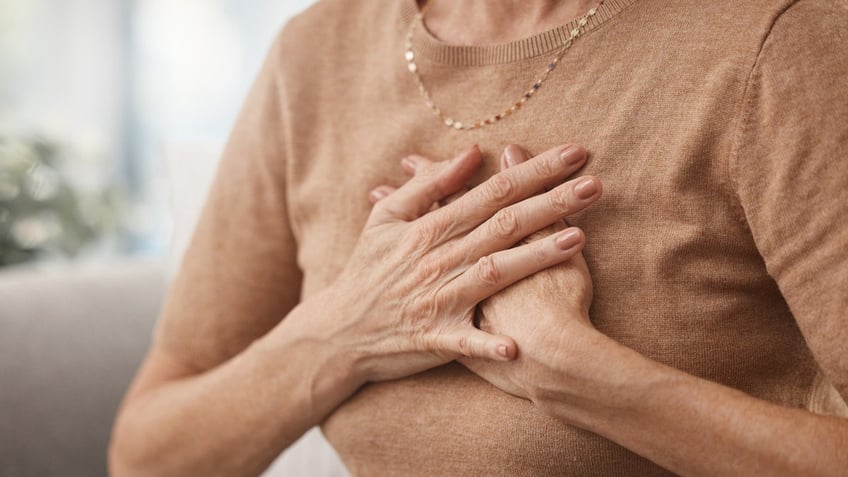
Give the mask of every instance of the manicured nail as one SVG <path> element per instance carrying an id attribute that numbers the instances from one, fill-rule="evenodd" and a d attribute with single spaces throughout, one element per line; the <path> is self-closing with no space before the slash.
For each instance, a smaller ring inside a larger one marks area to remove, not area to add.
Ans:
<path id="1" fill-rule="evenodd" d="M 508 352 L 508 347 L 505 345 L 499 345 L 497 351 L 500 356 L 504 358 L 508 358 L 509 357 Z"/>
<path id="2" fill-rule="evenodd" d="M 527 160 L 526 153 L 519 147 L 515 145 L 510 145 L 505 148 L 504 153 L 507 168 L 515 166 Z"/>
<path id="3" fill-rule="evenodd" d="M 575 165 L 583 161 L 585 157 L 584 153 L 581 147 L 574 145 L 570 145 L 563 149 L 560 154 L 560 158 L 565 164 L 570 165 Z"/>
<path id="4" fill-rule="evenodd" d="M 582 179 L 575 187 L 575 192 L 579 199 L 588 199 L 594 196 L 599 190 L 597 182 L 592 177 L 588 177 Z"/>
<path id="5" fill-rule="evenodd" d="M 580 240 L 580 233 L 575 229 L 570 229 L 561 233 L 559 237 L 556 238 L 555 242 L 557 247 L 562 250 L 565 251 L 569 250 L 578 244 Z"/>
<path id="6" fill-rule="evenodd" d="M 385 192 L 382 191 L 378 189 L 377 189 L 370 191 L 369 196 L 372 201 L 376 202 L 382 199 L 386 196 Z"/>
<path id="7" fill-rule="evenodd" d="M 403 167 L 408 171 L 412 173 L 414 173 L 417 167 L 417 163 L 408 157 L 406 157 L 401 160 L 402 167 Z"/>

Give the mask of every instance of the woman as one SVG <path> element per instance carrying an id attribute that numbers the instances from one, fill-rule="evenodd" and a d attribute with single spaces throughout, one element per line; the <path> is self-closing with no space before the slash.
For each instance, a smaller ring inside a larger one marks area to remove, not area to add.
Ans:
<path id="1" fill-rule="evenodd" d="M 154 345 L 119 415 L 111 452 L 112 469 L 118 475 L 250 475 L 260 473 L 281 450 L 318 423 L 354 475 L 639 475 L 688 474 L 838 475 L 848 468 L 848 350 L 848 291 L 848 228 L 844 220 L 848 198 L 848 103 L 842 83 L 848 71 L 845 49 L 848 6 L 844 1 L 788 0 L 692 3 L 645 0 L 495 2 L 430 0 L 424 12 L 415 0 L 324 1 L 290 22 L 278 38 L 235 128 L 198 230 L 164 309 Z M 590 239 L 573 227 L 510 249 L 520 239 L 565 216 Z M 473 143 L 480 144 L 446 163 L 439 160 Z M 462 196 L 462 184 L 481 182 L 487 182 Z M 474 306 L 482 301 L 478 329 L 473 327 Z M 584 177 L 555 185 L 580 169 Z M 500 160 L 511 168 L 494 175 Z M 369 216 L 368 192 L 377 204 Z"/>

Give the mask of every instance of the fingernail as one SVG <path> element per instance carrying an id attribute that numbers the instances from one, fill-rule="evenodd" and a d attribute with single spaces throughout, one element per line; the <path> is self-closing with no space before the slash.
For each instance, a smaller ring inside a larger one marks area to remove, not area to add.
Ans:
<path id="1" fill-rule="evenodd" d="M 411 159 L 407 157 L 401 160 L 401 163 L 404 168 L 410 172 L 415 172 L 415 171 L 417 167 L 417 163 Z"/>
<path id="2" fill-rule="evenodd" d="M 508 347 L 505 345 L 499 345 L 497 350 L 498 354 L 502 357 L 507 358 L 509 357 L 508 351 Z"/>
<path id="3" fill-rule="evenodd" d="M 595 195 L 598 191 L 598 185 L 596 181 L 591 177 L 587 177 L 582 179 L 575 187 L 575 192 L 579 199 L 588 199 Z"/>
<path id="4" fill-rule="evenodd" d="M 570 165 L 575 165 L 583 161 L 585 157 L 582 148 L 576 145 L 568 145 L 560 154 L 560 158 L 565 164 Z"/>
<path id="5" fill-rule="evenodd" d="M 418 167 L 418 161 L 409 157 L 404 157 L 400 162 L 404 169 L 405 169 L 409 172 L 414 174 Z"/>
<path id="6" fill-rule="evenodd" d="M 376 190 L 372 190 L 369 194 L 369 197 L 375 202 L 380 200 L 387 196 L 386 195 L 386 194 L 378 189 L 374 189 Z"/>
<path id="7" fill-rule="evenodd" d="M 515 145 L 510 145 L 505 148 L 504 152 L 504 156 L 506 161 L 507 168 L 516 166 L 527 160 L 526 153 L 519 147 Z"/>
<path id="8" fill-rule="evenodd" d="M 580 234 L 577 230 L 573 229 L 569 229 L 561 233 L 559 237 L 556 238 L 555 243 L 558 248 L 564 251 L 568 250 L 572 248 L 578 244 L 580 240 Z"/>

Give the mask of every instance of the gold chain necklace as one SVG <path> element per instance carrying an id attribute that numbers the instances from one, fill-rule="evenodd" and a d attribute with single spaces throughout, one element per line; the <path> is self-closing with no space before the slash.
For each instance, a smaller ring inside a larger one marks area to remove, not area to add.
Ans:
<path id="1" fill-rule="evenodd" d="M 605 0 L 600 0 L 597 7 L 591 9 L 578 19 L 576 27 L 570 31 L 570 35 L 553 59 L 528 90 L 524 92 L 519 100 L 501 112 L 477 121 L 460 121 L 446 115 L 435 103 L 430 93 L 425 86 L 417 65 L 415 61 L 415 54 L 412 48 L 412 39 L 417 23 L 423 23 L 423 11 L 417 13 L 410 25 L 407 35 L 405 46 L 405 59 L 409 70 L 413 75 L 417 84 L 419 92 L 430 110 L 445 126 L 458 130 L 470 130 L 480 128 L 486 125 L 492 124 L 514 113 L 538 91 L 541 86 L 553 71 L 561 59 L 577 37 L 581 35 L 590 18 L 597 13 L 597 8 L 603 4 Z"/>

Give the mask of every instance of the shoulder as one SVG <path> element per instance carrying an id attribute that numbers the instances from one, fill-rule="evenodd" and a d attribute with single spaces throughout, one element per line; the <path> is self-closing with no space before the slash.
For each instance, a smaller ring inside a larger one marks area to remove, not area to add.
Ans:
<path id="1" fill-rule="evenodd" d="M 800 54 L 819 56 L 837 53 L 845 60 L 848 41 L 848 0 L 796 0 L 789 3 L 774 20 L 764 41 L 761 56 L 775 55 L 788 61 L 792 60 L 791 56 Z"/>
<path id="2" fill-rule="evenodd" d="M 763 40 L 749 79 L 755 87 L 755 93 L 773 95 L 788 103 L 812 102 L 827 108 L 837 107 L 844 112 L 848 101 L 843 83 L 848 70 L 848 0 L 797 0 L 789 3 L 774 20 Z"/>
<path id="3" fill-rule="evenodd" d="M 394 29 L 415 0 L 320 0 L 288 21 L 278 36 L 277 41 L 282 44 L 282 49 L 292 54 L 299 51 L 312 55 L 340 47 L 347 48 L 374 38 L 382 32 Z"/>
<path id="4" fill-rule="evenodd" d="M 780 64 L 780 68 L 799 69 L 826 62 L 822 74 L 833 75 L 839 69 L 848 66 L 846 58 L 848 41 L 848 0 L 754 0 L 743 2 L 728 0 L 695 3 L 682 0 L 667 2 L 660 0 L 636 0 L 631 17 L 646 27 L 645 36 L 654 39 L 650 53 L 666 61 L 670 57 L 681 63 L 720 70 L 731 68 L 738 81 L 745 82 L 759 71 L 766 71 L 773 65 Z"/>
<path id="5" fill-rule="evenodd" d="M 731 31 L 736 30 L 742 35 L 747 35 L 756 41 L 759 53 L 784 43 L 795 43 L 799 46 L 828 43 L 843 49 L 848 29 L 848 0 L 753 0 L 741 6 L 732 0 L 711 3 L 712 16 L 725 24 L 725 31 L 715 32 L 721 36 L 731 36 Z"/>

